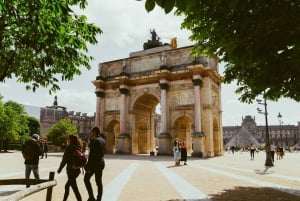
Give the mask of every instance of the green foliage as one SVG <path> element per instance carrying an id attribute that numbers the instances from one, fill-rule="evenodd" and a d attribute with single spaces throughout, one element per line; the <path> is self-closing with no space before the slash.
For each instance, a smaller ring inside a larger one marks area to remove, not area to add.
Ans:
<path id="1" fill-rule="evenodd" d="M 29 116 L 28 115 L 27 119 L 29 130 L 29 134 L 30 136 L 34 134 L 40 134 L 41 126 L 39 120 L 38 121 L 35 117 Z"/>
<path id="2" fill-rule="evenodd" d="M 87 55 L 87 44 L 97 44 L 96 35 L 102 33 L 101 29 L 94 25 L 87 22 L 86 16 L 77 15 L 71 8 L 78 5 L 83 10 L 87 4 L 87 0 L 71 0 L 67 1 L 55 0 L 51 1 L 47 0 L 12 0 L 10 1 L 0 1 L 0 83 L 11 77 L 16 76 L 19 82 L 27 83 L 26 89 L 35 91 L 39 87 L 50 87 L 49 93 L 59 90 L 58 82 L 60 76 L 62 80 L 72 80 L 74 75 L 81 75 L 81 68 L 91 69 L 89 63 L 93 58 Z"/>
<path id="3" fill-rule="evenodd" d="M 66 118 L 67 119 L 61 119 L 50 128 L 47 134 L 49 141 L 53 142 L 54 145 L 59 146 L 66 143 L 66 138 L 67 140 L 68 136 L 72 134 L 77 135 L 77 129 L 75 125 L 73 125 L 70 119 Z"/>
<path id="4" fill-rule="evenodd" d="M 22 142 L 26 139 L 29 134 L 29 130 L 27 122 L 27 117 L 28 115 L 23 106 L 23 105 L 17 103 L 12 101 L 9 101 L 4 104 L 2 103 L 2 99 L 0 96 L 0 139 L 5 139 L 9 141 L 18 141 Z"/>
<path id="5" fill-rule="evenodd" d="M 238 1 L 234 0 L 224 1 L 184 0 L 175 0 L 175 6 L 172 1 L 164 0 L 147 0 L 145 4 L 147 12 L 154 9 L 153 2 L 165 9 L 166 14 L 176 7 L 176 15 L 184 15 L 185 17 L 181 27 L 191 30 L 192 34 L 189 39 L 196 42 L 193 54 L 196 55 L 217 56 L 226 63 L 224 74 L 224 83 L 230 83 L 236 79 L 238 86 L 236 92 L 240 94 L 240 101 L 250 103 L 259 95 L 264 94 L 264 98 L 275 101 L 282 97 L 285 97 L 300 101 L 300 57 L 300 30 L 297 25 L 300 23 L 300 1 L 293 0 L 279 1 Z"/>

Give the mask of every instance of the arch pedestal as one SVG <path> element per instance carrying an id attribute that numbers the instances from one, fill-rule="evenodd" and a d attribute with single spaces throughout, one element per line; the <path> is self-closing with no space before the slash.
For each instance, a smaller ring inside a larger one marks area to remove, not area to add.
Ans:
<path id="1" fill-rule="evenodd" d="M 160 133 L 159 138 L 158 151 L 157 155 L 170 155 L 172 154 L 171 150 L 172 151 L 171 141 L 171 137 L 169 133 Z"/>
<path id="2" fill-rule="evenodd" d="M 131 152 L 131 140 L 129 134 L 125 134 L 127 133 L 123 134 L 120 134 L 117 138 L 117 149 L 116 154 L 130 154 Z"/>

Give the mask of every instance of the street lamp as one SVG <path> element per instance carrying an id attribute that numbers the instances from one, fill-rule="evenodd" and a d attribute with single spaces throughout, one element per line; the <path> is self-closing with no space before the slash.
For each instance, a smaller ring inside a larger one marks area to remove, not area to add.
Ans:
<path id="1" fill-rule="evenodd" d="M 279 121 L 280 131 L 280 139 L 282 145 L 282 137 L 281 126 L 283 122 L 282 121 L 282 115 L 280 113 L 280 111 L 277 117 Z"/>
<path id="2" fill-rule="evenodd" d="M 267 108 L 267 103 L 265 98 L 264 97 L 264 101 L 260 100 L 261 99 L 256 99 L 257 103 L 264 106 L 264 112 L 259 108 L 257 108 L 258 113 L 263 114 L 265 116 L 266 132 L 265 138 L 266 156 L 265 166 L 269 167 L 273 166 L 273 164 L 271 156 L 270 140 L 269 135 L 268 120 L 267 115 L 268 117 Z"/>

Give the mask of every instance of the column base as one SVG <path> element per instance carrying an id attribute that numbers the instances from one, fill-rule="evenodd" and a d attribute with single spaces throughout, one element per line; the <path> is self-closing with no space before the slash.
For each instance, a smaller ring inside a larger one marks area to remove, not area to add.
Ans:
<path id="1" fill-rule="evenodd" d="M 193 157 L 202 157 L 200 158 L 206 157 L 205 149 L 204 144 L 204 136 L 205 136 L 203 132 L 199 131 L 198 132 L 194 132 L 192 135 L 193 141 L 193 151 L 191 155 Z"/>
<path id="2" fill-rule="evenodd" d="M 158 136 L 159 140 L 159 144 L 158 151 L 157 155 L 159 156 L 164 155 L 172 155 L 171 138 L 171 137 L 170 133 L 164 132 L 165 133 L 160 133 L 159 138 Z"/>
<path id="3" fill-rule="evenodd" d="M 193 157 L 203 158 L 203 153 L 201 152 L 194 152 L 190 155 Z"/>
<path id="4" fill-rule="evenodd" d="M 117 138 L 118 144 L 117 142 L 117 147 L 116 154 L 131 154 L 131 136 L 127 133 L 121 133 Z"/>

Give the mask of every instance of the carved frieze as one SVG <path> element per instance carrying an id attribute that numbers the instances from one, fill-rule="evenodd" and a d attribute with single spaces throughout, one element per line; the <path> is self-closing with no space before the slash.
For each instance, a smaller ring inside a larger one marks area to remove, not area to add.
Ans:
<path id="1" fill-rule="evenodd" d="M 194 104 L 194 95 L 192 90 L 189 90 L 185 91 L 174 91 L 170 92 L 170 106 L 173 107 L 179 106 L 186 105 Z"/>
<path id="2" fill-rule="evenodd" d="M 191 90 L 189 89 L 193 88 L 193 83 L 183 83 L 185 84 L 170 85 L 169 90 L 170 88 L 170 91 L 186 90 Z"/>
<path id="3" fill-rule="evenodd" d="M 119 98 L 117 97 L 115 98 L 106 98 L 105 101 L 105 110 L 107 111 L 111 111 L 120 110 Z"/>
<path id="4" fill-rule="evenodd" d="M 120 92 L 117 90 L 109 92 L 107 92 L 105 93 L 105 97 L 108 98 L 115 98 L 120 96 Z"/>

